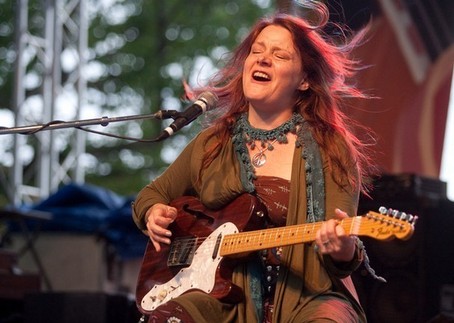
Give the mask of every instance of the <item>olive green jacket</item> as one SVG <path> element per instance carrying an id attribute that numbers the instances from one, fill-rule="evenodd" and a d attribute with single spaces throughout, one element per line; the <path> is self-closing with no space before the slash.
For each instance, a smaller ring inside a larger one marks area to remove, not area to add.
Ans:
<path id="1" fill-rule="evenodd" d="M 139 228 L 145 231 L 144 214 L 155 203 L 167 204 L 176 198 L 185 195 L 195 195 L 207 207 L 217 209 L 229 203 L 239 195 L 246 192 L 247 182 L 246 172 L 230 140 L 223 145 L 219 155 L 203 173 L 203 177 L 199 180 L 201 166 L 208 129 L 204 131 L 191 141 L 176 160 L 166 170 L 163 174 L 140 191 L 133 205 L 133 218 Z M 357 313 L 359 322 L 364 322 L 365 318 L 349 275 L 358 267 L 362 260 L 362 250 L 358 249 L 354 259 L 351 263 L 339 265 L 334 264 L 329 256 L 322 257 L 314 248 L 314 244 L 299 244 L 284 248 L 281 260 L 282 264 L 276 289 L 274 318 L 275 322 L 292 321 L 291 314 L 320 295 L 335 295 L 350 302 Z M 306 196 L 305 163 L 302 157 L 302 148 L 295 148 L 291 178 L 291 189 L 287 219 L 287 225 L 300 224 L 306 222 Z M 335 183 L 328 170 L 328 163 L 322 152 L 325 181 L 326 220 L 333 217 L 335 208 L 339 208 L 351 215 L 356 215 L 359 191 L 347 192 Z M 247 297 L 245 301 L 226 310 L 231 312 L 222 314 L 238 322 L 248 323 L 258 321 L 253 301 Z M 238 266 L 234 274 L 234 282 L 248 294 L 250 277 L 244 266 Z"/>

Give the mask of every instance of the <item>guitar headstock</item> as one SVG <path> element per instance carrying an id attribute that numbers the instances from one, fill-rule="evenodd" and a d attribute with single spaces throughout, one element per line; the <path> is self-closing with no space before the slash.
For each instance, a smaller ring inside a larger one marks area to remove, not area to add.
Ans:
<path id="1" fill-rule="evenodd" d="M 362 220 L 367 222 L 362 224 L 362 234 L 380 240 L 389 240 L 395 237 L 402 240 L 408 240 L 413 235 L 414 227 L 418 217 L 407 213 L 392 209 L 383 207 L 379 207 L 379 213 L 371 211 L 364 215 Z"/>

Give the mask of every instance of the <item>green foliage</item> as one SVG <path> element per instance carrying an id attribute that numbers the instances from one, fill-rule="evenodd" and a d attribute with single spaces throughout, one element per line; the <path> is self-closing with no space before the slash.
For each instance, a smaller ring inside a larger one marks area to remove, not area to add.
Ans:
<path id="1" fill-rule="evenodd" d="M 222 47 L 229 51 L 238 43 L 245 32 L 257 18 L 273 10 L 273 8 L 260 8 L 255 2 L 242 0 L 231 1 L 205 0 L 196 2 L 176 0 L 172 1 L 145 1 L 136 4 L 138 14 L 133 16 L 122 26 L 103 26 L 105 35 L 111 32 L 124 35 L 129 40 L 121 50 L 101 59 L 105 64 L 121 64 L 123 72 L 114 79 L 116 89 L 120 89 L 126 84 L 143 95 L 144 99 L 143 113 L 152 113 L 162 108 L 163 99 L 168 95 L 177 99 L 182 97 L 184 93 L 182 82 L 189 79 L 190 75 L 196 73 L 193 69 L 197 57 L 203 56 L 211 59 L 216 66 L 218 58 L 212 53 L 215 48 Z M 128 169 L 124 164 L 115 162 L 115 154 L 104 155 L 112 166 L 112 172 L 106 176 L 89 175 L 86 179 L 108 187 L 113 187 L 116 191 L 129 194 L 141 188 L 169 164 L 161 159 L 161 151 L 164 145 L 174 146 L 172 137 L 165 142 L 157 144 L 136 143 L 131 145 L 133 150 L 146 156 L 144 166 L 135 170 Z M 160 131 L 161 123 L 152 121 L 143 121 L 141 127 L 145 138 L 154 138 Z M 172 64 L 182 70 L 180 78 L 171 77 L 166 69 Z M 185 129 L 180 132 L 189 138 L 194 134 L 194 129 Z M 107 77 L 99 82 L 107 83 L 112 81 L 112 77 Z M 130 54 L 133 62 L 121 59 Z M 90 44 L 94 44 L 96 40 L 91 32 Z M 179 109 L 171 106 L 165 109 Z M 95 25 L 91 28 L 101 28 Z M 121 181 L 126 177 L 128 181 Z"/>

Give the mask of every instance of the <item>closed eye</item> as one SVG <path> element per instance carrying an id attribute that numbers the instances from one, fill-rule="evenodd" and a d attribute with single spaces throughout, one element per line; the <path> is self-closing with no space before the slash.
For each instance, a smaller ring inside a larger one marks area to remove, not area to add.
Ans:
<path id="1" fill-rule="evenodd" d="M 275 57 L 277 57 L 279 59 L 287 60 L 291 59 L 291 57 L 288 53 L 280 51 L 278 51 L 274 53 Z"/>
<path id="2" fill-rule="evenodd" d="M 259 54 L 264 52 L 264 50 L 263 46 L 257 44 L 253 44 L 255 45 L 252 45 L 250 52 L 253 54 Z"/>

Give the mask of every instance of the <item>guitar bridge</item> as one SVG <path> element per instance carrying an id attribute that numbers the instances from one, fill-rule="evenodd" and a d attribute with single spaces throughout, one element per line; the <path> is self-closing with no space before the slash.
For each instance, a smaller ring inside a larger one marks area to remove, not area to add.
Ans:
<path id="1" fill-rule="evenodd" d="M 184 237 L 175 239 L 171 244 L 167 262 L 167 266 L 170 267 L 182 266 L 185 267 L 189 266 L 192 262 L 196 249 L 198 245 L 198 238 L 190 237 Z"/>

